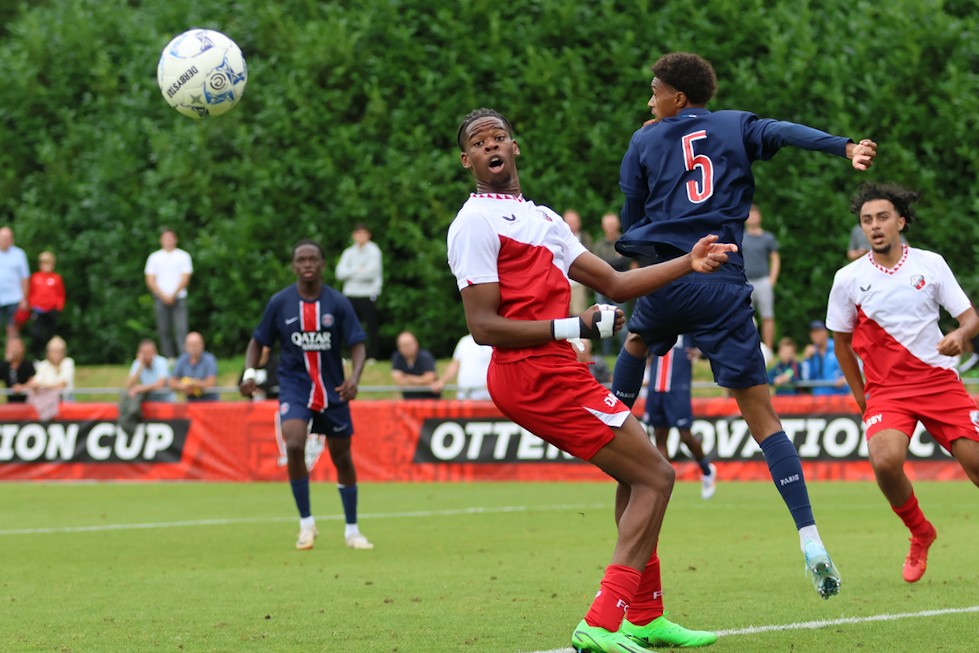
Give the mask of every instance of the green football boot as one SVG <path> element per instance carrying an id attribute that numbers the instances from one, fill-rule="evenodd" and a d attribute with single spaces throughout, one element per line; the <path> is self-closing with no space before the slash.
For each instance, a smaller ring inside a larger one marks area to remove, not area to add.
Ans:
<path id="1" fill-rule="evenodd" d="M 646 649 L 637 644 L 620 631 L 610 632 L 603 628 L 589 626 L 583 619 L 576 628 L 572 636 L 572 647 L 576 653 L 649 653 Z"/>
<path id="2" fill-rule="evenodd" d="M 814 540 L 807 540 L 804 547 L 804 551 L 807 575 L 810 575 L 815 589 L 821 598 L 827 599 L 839 593 L 841 584 L 840 574 L 828 554 L 822 543 Z"/>
<path id="3" fill-rule="evenodd" d="M 714 632 L 690 630 L 668 620 L 664 614 L 648 624 L 641 626 L 636 625 L 624 620 L 619 631 L 646 648 L 659 647 L 674 647 L 687 648 L 707 646 L 717 641 L 717 636 Z"/>

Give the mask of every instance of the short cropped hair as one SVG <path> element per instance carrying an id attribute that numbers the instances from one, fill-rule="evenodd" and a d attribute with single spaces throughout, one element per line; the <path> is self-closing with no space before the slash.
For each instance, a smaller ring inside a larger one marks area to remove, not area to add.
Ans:
<path id="1" fill-rule="evenodd" d="M 695 54 L 684 52 L 675 52 L 661 56 L 651 67 L 654 76 L 687 96 L 690 103 L 694 105 L 704 105 L 715 95 L 717 88 L 717 81 L 715 72 L 711 64 L 705 59 Z"/>
<path id="2" fill-rule="evenodd" d="M 317 248 L 321 258 L 325 259 L 325 251 L 321 245 L 316 241 L 308 238 L 304 238 L 296 242 L 292 249 L 292 259 L 294 259 L 297 251 L 301 246 L 307 245 L 311 245 Z"/>
<path id="3" fill-rule="evenodd" d="M 500 119 L 504 124 L 511 137 L 513 132 L 512 126 L 508 119 L 496 110 L 488 108 L 479 108 L 466 115 L 459 127 L 457 133 L 457 142 L 461 151 L 465 151 L 464 135 L 467 128 L 478 119 L 485 117 L 492 117 Z"/>

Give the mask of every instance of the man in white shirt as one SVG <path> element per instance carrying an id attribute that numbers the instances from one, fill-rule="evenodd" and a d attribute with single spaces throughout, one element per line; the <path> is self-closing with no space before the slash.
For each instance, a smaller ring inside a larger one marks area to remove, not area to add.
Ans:
<path id="1" fill-rule="evenodd" d="M 492 355 L 492 346 L 477 344 L 472 335 L 468 333 L 458 341 L 453 354 L 452 359 L 441 376 L 432 386 L 433 392 L 441 393 L 447 383 L 457 377 L 456 399 L 491 400 L 487 387 L 487 372 Z"/>
<path id="2" fill-rule="evenodd" d="M 193 270 L 192 260 L 189 253 L 177 247 L 177 235 L 172 229 L 164 227 L 161 231 L 160 239 L 161 249 L 154 252 L 148 257 L 144 271 L 146 283 L 155 300 L 155 314 L 162 355 L 168 359 L 174 359 L 183 352 L 183 345 L 188 332 L 187 305 L 187 289 Z"/>
<path id="3" fill-rule="evenodd" d="M 17 335 L 18 329 L 14 321 L 14 315 L 18 309 L 28 309 L 27 301 L 30 272 L 26 254 L 22 249 L 14 245 L 14 237 L 12 228 L 5 226 L 0 229 L 0 326 L 6 329 L 8 337 Z"/>
<path id="4" fill-rule="evenodd" d="M 365 224 L 357 224 L 352 233 L 353 244 L 344 250 L 337 265 L 335 277 L 342 283 L 342 292 L 350 301 L 367 335 L 366 352 L 369 363 L 376 361 L 378 354 L 378 314 L 376 306 L 377 299 L 381 292 L 383 272 L 381 249 L 371 240 L 371 232 Z"/>

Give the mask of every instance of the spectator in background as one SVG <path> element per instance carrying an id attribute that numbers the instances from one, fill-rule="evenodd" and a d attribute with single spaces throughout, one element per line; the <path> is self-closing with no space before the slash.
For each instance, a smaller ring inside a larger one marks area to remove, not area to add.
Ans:
<path id="1" fill-rule="evenodd" d="M 774 290 L 780 271 L 780 256 L 778 250 L 778 243 L 774 235 L 761 227 L 762 217 L 761 211 L 756 204 L 752 204 L 746 221 L 741 250 L 744 260 L 745 276 L 753 288 L 751 295 L 751 307 L 758 312 L 761 320 L 760 334 L 762 341 L 770 350 L 774 349 L 775 326 L 774 311 Z"/>
<path id="2" fill-rule="evenodd" d="M 580 340 L 581 347 L 575 347 L 575 353 L 578 361 L 587 365 L 589 371 L 596 380 L 602 384 L 607 384 L 611 382 L 612 374 L 611 370 L 605 360 L 601 357 L 592 354 L 592 342 L 588 339 Z"/>
<path id="3" fill-rule="evenodd" d="M 813 382 L 832 382 L 820 384 L 812 386 L 812 395 L 836 395 L 849 394 L 849 387 L 836 358 L 834 348 L 834 341 L 829 338 L 829 333 L 823 321 L 815 320 L 810 323 L 810 337 L 811 343 L 807 345 L 803 353 L 804 360 L 801 368 L 803 380 Z"/>
<path id="4" fill-rule="evenodd" d="M 451 361 L 436 382 L 432 384 L 432 391 L 440 395 L 446 385 L 458 377 L 456 399 L 490 400 L 491 398 L 487 389 L 487 372 L 492 355 L 492 346 L 477 344 L 471 334 L 467 334 L 460 339 L 455 348 Z"/>
<path id="5" fill-rule="evenodd" d="M 344 249 L 337 265 L 335 275 L 338 281 L 343 283 L 342 292 L 350 301 L 367 335 L 367 364 L 375 362 L 378 356 L 378 314 L 376 303 L 382 289 L 383 277 L 383 259 L 381 250 L 371 239 L 371 232 L 365 224 L 357 224 L 352 233 L 353 244 Z"/>
<path id="6" fill-rule="evenodd" d="M 217 370 L 217 361 L 214 355 L 205 350 L 205 344 L 202 335 L 197 332 L 189 332 L 185 340 L 184 352 L 177 360 L 168 382 L 170 388 L 185 395 L 187 401 L 216 401 L 220 398 L 217 392 L 212 389 L 216 386 Z"/>
<path id="7" fill-rule="evenodd" d="M 619 273 L 629 270 L 633 263 L 631 258 L 620 255 L 615 248 L 615 243 L 622 235 L 620 217 L 613 212 L 608 212 L 601 217 L 601 226 L 604 237 L 594 242 L 591 252 L 603 260 Z M 596 302 L 600 304 L 616 305 L 628 315 L 625 303 L 617 304 L 609 298 L 600 294 L 596 294 Z M 602 339 L 601 344 L 601 354 L 606 357 L 612 353 L 612 339 Z M 622 329 L 617 336 L 620 345 L 624 345 L 627 329 Z"/>
<path id="8" fill-rule="evenodd" d="M 45 421 L 53 418 L 57 415 L 62 398 L 69 398 L 74 387 L 75 367 L 73 359 L 67 356 L 67 344 L 61 337 L 55 336 L 47 343 L 45 359 L 37 363 L 34 376 L 27 385 L 30 390 L 28 401 L 37 410 L 40 420 Z"/>
<path id="9" fill-rule="evenodd" d="M 28 396 L 26 392 L 28 389 L 27 384 L 35 374 L 35 369 L 33 363 L 25 358 L 25 346 L 23 340 L 18 337 L 7 338 L 4 359 L 0 364 L 0 380 L 12 391 L 7 397 L 7 403 L 25 403 Z"/>
<path id="10" fill-rule="evenodd" d="M 155 315 L 161 351 L 166 359 L 172 360 L 181 352 L 188 330 L 187 290 L 193 270 L 192 259 L 188 252 L 177 247 L 178 239 L 174 230 L 164 227 L 161 231 L 160 239 L 161 249 L 151 253 L 147 260 L 144 271 L 146 284 L 155 299 Z"/>
<path id="11" fill-rule="evenodd" d="M 584 312 L 591 304 L 592 291 L 575 280 L 570 279 L 571 295 L 569 314 L 573 316 Z M 582 224 L 580 215 L 577 210 L 568 208 L 564 213 L 562 217 L 578 241 L 587 249 L 591 250 L 593 243 L 590 234 L 582 231 Z"/>
<path id="12" fill-rule="evenodd" d="M 32 318 L 31 338 L 32 350 L 35 360 L 43 358 L 45 345 L 57 334 L 57 323 L 59 315 L 63 311 L 66 299 L 66 293 L 61 275 L 55 272 L 56 257 L 51 251 L 43 251 L 39 256 L 39 270 L 31 275 L 29 283 L 28 302 Z"/>
<path id="13" fill-rule="evenodd" d="M 14 314 L 19 310 L 25 311 L 29 309 L 27 300 L 28 296 L 30 273 L 27 257 L 23 250 L 14 244 L 14 235 L 11 227 L 5 226 L 0 229 L 0 325 L 3 325 L 7 337 L 16 336 L 20 328 L 14 323 Z"/>
<path id="14" fill-rule="evenodd" d="M 141 418 L 141 408 L 144 401 L 173 401 L 173 393 L 167 387 L 169 372 L 167 359 L 157 353 L 156 343 L 149 339 L 143 339 L 139 344 L 137 355 L 130 368 L 125 391 L 120 398 L 118 426 L 129 435 L 133 433 Z"/>
<path id="15" fill-rule="evenodd" d="M 413 333 L 407 330 L 401 332 L 397 338 L 397 350 L 393 353 L 391 361 L 392 369 L 392 377 L 395 383 L 403 388 L 402 395 L 404 399 L 422 399 L 439 398 L 440 394 L 430 390 L 424 391 L 414 391 L 410 389 L 431 386 L 438 381 L 435 358 L 429 351 L 420 348 L 419 342 Z"/>
<path id="16" fill-rule="evenodd" d="M 784 337 L 779 340 L 777 353 L 778 359 L 775 365 L 768 371 L 769 383 L 774 386 L 776 395 L 795 395 L 799 392 L 794 386 L 801 378 L 800 364 L 797 360 L 797 347 L 792 337 Z"/>

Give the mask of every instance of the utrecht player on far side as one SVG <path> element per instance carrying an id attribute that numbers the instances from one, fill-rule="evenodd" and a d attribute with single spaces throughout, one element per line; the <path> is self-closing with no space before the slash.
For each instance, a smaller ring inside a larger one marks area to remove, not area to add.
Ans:
<path id="1" fill-rule="evenodd" d="M 851 207 L 872 249 L 836 273 L 829 298 L 826 325 L 833 332 L 837 359 L 864 417 L 870 462 L 878 484 L 892 509 L 910 531 L 910 548 L 903 566 L 903 579 L 912 584 L 925 574 L 929 549 L 937 536 L 936 528 L 925 518 L 904 468 L 907 449 L 918 422 L 922 423 L 935 440 L 959 462 L 971 481 L 979 486 L 979 410 L 956 372 L 956 362 L 966 343 L 979 332 L 979 317 L 942 256 L 903 244 L 901 237 L 916 217 L 913 206 L 918 194 L 896 185 L 868 183 L 861 186 L 851 200 Z M 960 325 L 943 336 L 939 326 L 939 307 L 944 308 Z"/>

